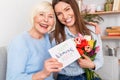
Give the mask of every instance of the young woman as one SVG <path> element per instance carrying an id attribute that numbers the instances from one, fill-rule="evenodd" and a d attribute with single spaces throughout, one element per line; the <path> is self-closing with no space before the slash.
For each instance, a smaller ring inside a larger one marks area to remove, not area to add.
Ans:
<path id="1" fill-rule="evenodd" d="M 103 63 L 103 59 L 102 46 L 100 35 L 95 33 L 95 31 L 94 27 L 89 27 L 92 25 L 85 24 L 84 20 L 83 19 L 80 14 L 78 6 L 76 2 L 76 0 L 52 0 L 52 4 L 57 18 L 56 21 L 55 30 L 52 35 L 52 46 L 54 46 L 70 38 L 74 38 L 78 36 L 78 33 L 81 33 L 83 35 L 91 35 L 94 40 L 97 40 L 97 44 L 95 44 L 100 46 L 100 51 L 98 52 L 94 61 L 91 61 L 90 58 L 83 54 L 84 59 L 80 59 L 74 62 L 60 71 L 58 74 L 57 80 L 86 80 L 86 76 L 84 71 L 83 68 L 89 68 L 94 70 L 98 70 L 101 66 L 102 68 Z"/>
<path id="2" fill-rule="evenodd" d="M 12 40 L 12 41 L 8 47 L 8 52 L 7 63 L 8 61 L 7 68 L 7 73 L 6 80 L 53 80 L 52 72 L 58 72 L 62 66 L 63 65 L 56 60 L 57 59 L 50 58 L 50 56 L 48 52 L 48 49 L 51 48 L 51 45 L 49 41 L 49 37 L 47 33 L 49 31 L 52 29 L 55 23 L 54 11 L 51 4 L 48 2 L 42 2 L 38 4 L 40 5 L 36 5 L 32 13 L 31 18 L 32 25 L 30 30 L 24 32 Z"/>

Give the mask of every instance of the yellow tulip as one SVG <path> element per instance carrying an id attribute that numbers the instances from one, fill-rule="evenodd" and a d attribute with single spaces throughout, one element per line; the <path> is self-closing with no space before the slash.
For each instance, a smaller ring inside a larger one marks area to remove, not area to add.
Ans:
<path id="1" fill-rule="evenodd" d="M 91 48 L 93 48 L 94 42 L 94 40 L 90 40 L 89 39 L 88 44 Z"/>

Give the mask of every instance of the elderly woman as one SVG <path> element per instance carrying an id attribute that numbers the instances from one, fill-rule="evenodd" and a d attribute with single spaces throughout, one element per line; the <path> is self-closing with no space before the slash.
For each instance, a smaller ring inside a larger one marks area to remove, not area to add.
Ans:
<path id="1" fill-rule="evenodd" d="M 26 31 L 19 35 L 11 41 L 11 42 L 8 47 L 8 56 L 7 73 L 6 80 L 53 80 L 52 72 L 58 72 L 62 66 L 61 62 L 60 64 L 56 59 L 51 58 L 48 52 L 48 49 L 51 48 L 50 42 L 49 41 L 49 37 L 47 33 L 49 31 L 53 28 L 55 22 L 54 11 L 50 3 L 48 2 L 42 2 L 38 5 L 34 7 L 31 18 L 32 23 L 31 28 L 29 31 Z"/>

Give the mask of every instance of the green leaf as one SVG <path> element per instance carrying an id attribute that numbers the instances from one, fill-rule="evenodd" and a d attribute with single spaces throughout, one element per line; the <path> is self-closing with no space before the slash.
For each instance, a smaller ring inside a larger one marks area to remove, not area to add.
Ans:
<path id="1" fill-rule="evenodd" d="M 96 43 L 98 41 L 95 40 L 93 45 L 93 49 L 95 49 Z"/>
<path id="2" fill-rule="evenodd" d="M 85 21 L 89 22 L 93 22 L 98 23 L 102 21 L 104 21 L 104 19 L 100 16 L 97 14 L 89 14 L 89 11 L 85 10 L 81 12 L 82 15 L 85 20 Z"/>
<path id="3" fill-rule="evenodd" d="M 96 77 L 100 79 L 101 80 L 103 79 L 96 73 L 96 72 L 91 70 L 87 68 L 84 68 L 86 74 L 87 80 L 92 80 Z"/>

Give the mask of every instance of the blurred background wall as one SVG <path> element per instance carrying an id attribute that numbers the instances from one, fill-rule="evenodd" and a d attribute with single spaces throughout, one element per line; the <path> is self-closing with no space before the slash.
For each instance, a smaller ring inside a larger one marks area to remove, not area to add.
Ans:
<path id="1" fill-rule="evenodd" d="M 30 23 L 30 16 L 31 10 L 33 6 L 41 1 L 45 1 L 44 0 L 0 0 L 0 46 L 4 46 L 8 45 L 9 41 L 14 37 L 24 31 L 29 29 L 30 26 L 31 28 Z M 51 3 L 51 0 L 46 0 L 46 1 L 50 1 Z"/>

